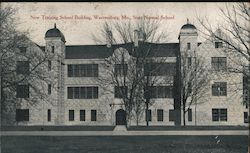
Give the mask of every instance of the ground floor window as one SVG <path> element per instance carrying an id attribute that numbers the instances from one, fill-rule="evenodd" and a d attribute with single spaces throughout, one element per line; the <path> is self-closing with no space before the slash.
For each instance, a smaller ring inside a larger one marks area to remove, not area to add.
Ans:
<path id="1" fill-rule="evenodd" d="M 49 117 L 47 119 L 49 123 L 51 120 L 51 109 L 48 109 L 47 113 L 47 117 Z"/>
<path id="2" fill-rule="evenodd" d="M 249 121 L 248 112 L 244 112 L 244 123 L 248 123 Z"/>
<path id="3" fill-rule="evenodd" d="M 80 110 L 80 121 L 85 121 L 85 110 Z"/>
<path id="4" fill-rule="evenodd" d="M 212 121 L 227 121 L 227 109 L 226 109 L 222 108 L 224 109 L 212 109 Z"/>
<path id="5" fill-rule="evenodd" d="M 74 121 L 74 110 L 69 110 L 69 121 Z"/>
<path id="6" fill-rule="evenodd" d="M 29 121 L 29 109 L 16 109 L 16 121 Z"/>
<path id="7" fill-rule="evenodd" d="M 169 120 L 170 122 L 174 121 L 174 110 L 172 109 L 173 110 L 169 110 Z"/>
<path id="8" fill-rule="evenodd" d="M 152 114 L 150 109 L 148 110 L 146 110 L 146 121 L 152 121 Z"/>
<path id="9" fill-rule="evenodd" d="M 91 121 L 96 121 L 97 120 L 96 117 L 96 110 L 91 110 Z"/>
<path id="10" fill-rule="evenodd" d="M 188 111 L 188 121 L 191 122 L 192 122 L 192 109 L 189 108 Z"/>
<path id="11" fill-rule="evenodd" d="M 162 109 L 158 109 L 157 112 L 157 121 L 163 121 L 163 110 Z"/>

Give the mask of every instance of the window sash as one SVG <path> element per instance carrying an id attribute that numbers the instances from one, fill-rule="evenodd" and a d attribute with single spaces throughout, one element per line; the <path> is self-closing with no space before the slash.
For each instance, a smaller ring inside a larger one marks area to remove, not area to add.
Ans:
<path id="1" fill-rule="evenodd" d="M 80 121 L 85 121 L 85 110 L 80 110 Z"/>
<path id="2" fill-rule="evenodd" d="M 91 110 L 91 121 L 96 121 L 96 117 L 97 119 L 96 114 L 96 110 Z"/>
<path id="3" fill-rule="evenodd" d="M 175 113 L 174 115 L 175 111 L 173 110 L 169 110 L 169 121 L 172 122 L 174 121 L 174 119 Z"/>
<path id="4" fill-rule="evenodd" d="M 19 121 L 29 121 L 29 109 L 16 109 L 16 119 L 17 123 Z"/>
<path id="5" fill-rule="evenodd" d="M 227 58 L 225 57 L 212 57 L 211 61 L 212 69 L 216 71 L 225 70 L 227 69 Z"/>
<path id="6" fill-rule="evenodd" d="M 17 85 L 16 90 L 16 98 L 29 98 L 29 85 Z"/>
<path id="7" fill-rule="evenodd" d="M 158 109 L 157 112 L 157 121 L 163 121 L 163 110 L 162 109 Z"/>
<path id="8" fill-rule="evenodd" d="M 212 95 L 215 96 L 227 96 L 227 83 L 225 82 L 215 82 L 212 86 Z"/>
<path id="9" fill-rule="evenodd" d="M 74 121 L 74 110 L 69 110 L 69 121 Z"/>
<path id="10" fill-rule="evenodd" d="M 90 87 L 68 87 L 68 99 L 97 99 L 98 97 L 98 87 L 92 86 Z"/>
<path id="11" fill-rule="evenodd" d="M 28 61 L 17 61 L 16 66 L 16 73 L 19 74 L 28 75 L 30 70 L 30 62 Z"/>
<path id="12" fill-rule="evenodd" d="M 98 64 L 69 64 L 68 67 L 68 77 L 98 77 Z"/>

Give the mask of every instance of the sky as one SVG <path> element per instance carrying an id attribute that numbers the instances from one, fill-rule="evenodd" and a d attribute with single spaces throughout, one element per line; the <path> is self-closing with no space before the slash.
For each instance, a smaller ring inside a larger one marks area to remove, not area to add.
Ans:
<path id="1" fill-rule="evenodd" d="M 197 16 L 207 16 L 211 23 L 223 22 L 223 18 L 219 14 L 219 7 L 225 7 L 225 3 L 214 3 L 209 2 L 207 3 L 203 2 L 197 3 L 198 2 L 178 3 L 174 2 L 170 3 L 154 3 L 150 2 L 146 3 L 107 3 L 108 2 L 102 3 L 84 2 L 64 3 L 60 2 L 56 3 L 34 3 L 2 3 L 2 7 L 9 5 L 19 10 L 16 16 L 19 20 L 20 24 L 17 26 L 21 30 L 28 30 L 30 33 L 30 38 L 39 45 L 44 45 L 45 43 L 44 37 L 47 30 L 53 28 L 55 22 L 59 30 L 64 34 L 66 41 L 66 45 L 80 45 L 95 44 L 90 34 L 94 34 L 105 20 L 117 20 L 128 21 L 126 20 L 136 21 L 140 16 L 145 15 L 153 20 L 157 20 L 161 19 L 162 28 L 169 33 L 169 42 L 178 42 L 178 36 L 181 26 L 187 23 L 187 17 L 190 23 L 194 24 L 199 29 L 199 25 L 197 20 Z M 94 18 L 97 17 L 107 17 L 110 19 Z M 128 18 L 121 18 L 125 16 Z"/>

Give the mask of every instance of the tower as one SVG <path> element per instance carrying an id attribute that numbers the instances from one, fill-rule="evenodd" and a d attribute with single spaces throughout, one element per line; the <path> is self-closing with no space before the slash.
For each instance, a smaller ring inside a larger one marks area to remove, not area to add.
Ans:
<path id="1" fill-rule="evenodd" d="M 54 114 L 55 118 L 55 124 L 60 125 L 64 123 L 64 111 L 65 113 L 64 106 L 64 69 L 65 49 L 65 38 L 62 32 L 58 29 L 57 28 L 55 23 L 54 28 L 50 29 L 46 32 L 45 37 L 46 44 L 45 49 L 46 55 L 48 55 L 48 74 L 50 79 L 51 93 L 50 97 L 52 105 L 55 108 L 52 110 L 56 111 L 51 113 Z"/>

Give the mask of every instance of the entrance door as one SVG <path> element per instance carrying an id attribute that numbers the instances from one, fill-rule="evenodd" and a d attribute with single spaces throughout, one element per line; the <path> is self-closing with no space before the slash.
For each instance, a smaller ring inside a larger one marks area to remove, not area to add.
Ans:
<path id="1" fill-rule="evenodd" d="M 126 112 L 124 110 L 120 109 L 116 111 L 116 125 L 126 125 Z"/>

